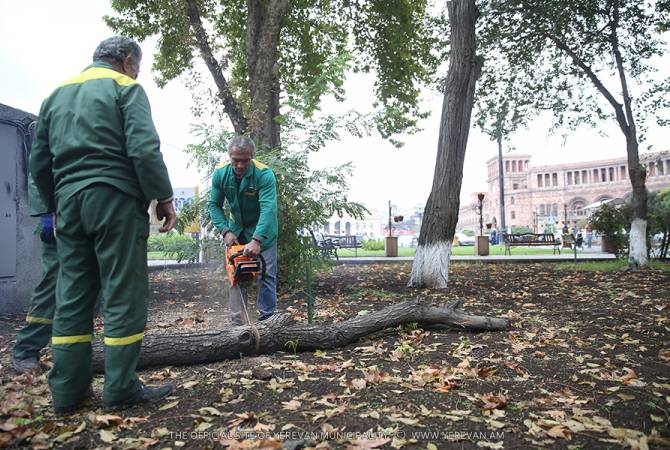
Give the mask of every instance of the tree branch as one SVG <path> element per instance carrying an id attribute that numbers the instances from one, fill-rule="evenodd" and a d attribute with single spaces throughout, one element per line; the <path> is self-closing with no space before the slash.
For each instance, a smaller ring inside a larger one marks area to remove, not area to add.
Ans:
<path id="1" fill-rule="evenodd" d="M 619 6 L 617 1 L 613 7 L 613 17 L 611 31 L 609 38 L 612 48 L 622 88 L 624 105 L 627 119 L 629 134 L 626 138 L 636 139 L 636 130 L 629 91 L 622 57 L 619 46 L 617 31 L 619 24 Z"/>
<path id="2" fill-rule="evenodd" d="M 563 51 L 572 59 L 573 63 L 581 69 L 585 73 L 595 86 L 613 107 L 620 127 L 623 133 L 628 137 L 629 127 L 622 105 L 618 103 L 611 93 L 604 85 L 590 67 L 566 44 L 557 37 L 549 33 L 545 33 L 545 36 L 551 40 L 556 46 L 558 48 Z"/>
<path id="3" fill-rule="evenodd" d="M 202 24 L 201 18 L 195 0 L 186 0 L 186 11 L 195 35 L 197 45 L 206 64 L 215 82 L 218 89 L 218 94 L 223 103 L 224 111 L 230 119 L 236 133 L 241 134 L 245 132 L 248 128 L 248 122 L 235 98 L 233 96 L 227 81 L 224 76 L 220 65 L 214 56 L 206 33 Z"/>

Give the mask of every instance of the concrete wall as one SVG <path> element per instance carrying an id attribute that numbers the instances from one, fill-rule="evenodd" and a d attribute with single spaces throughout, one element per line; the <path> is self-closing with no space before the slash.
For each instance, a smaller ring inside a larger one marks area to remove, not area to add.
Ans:
<path id="1" fill-rule="evenodd" d="M 17 127 L 0 122 L 0 159 L 3 165 L 9 165 L 10 171 L 14 167 L 13 177 L 5 175 L 0 181 L 2 192 L 0 210 L 4 215 L 15 214 L 15 230 L 4 230 L 9 235 L 6 243 L 10 243 L 12 239 L 16 250 L 10 252 L 12 245 L 3 245 L 0 249 L 0 255 L 1 265 L 6 268 L 16 268 L 3 274 L 11 276 L 0 276 L 0 313 L 21 313 L 25 311 L 32 291 L 39 281 L 41 274 L 41 242 L 35 233 L 39 220 L 28 215 L 27 182 L 27 162 L 23 138 Z"/>

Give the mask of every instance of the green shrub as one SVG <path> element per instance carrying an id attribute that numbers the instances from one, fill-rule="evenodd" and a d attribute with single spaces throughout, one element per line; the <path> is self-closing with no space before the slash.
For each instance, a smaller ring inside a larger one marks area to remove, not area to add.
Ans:
<path id="1" fill-rule="evenodd" d="M 533 233 L 533 231 L 530 227 L 526 226 L 516 226 L 516 225 L 511 227 L 511 232 L 514 233 Z"/>
<path id="2" fill-rule="evenodd" d="M 200 249 L 200 245 L 199 241 L 189 236 L 176 233 L 163 233 L 150 236 L 148 240 L 148 251 L 163 252 L 180 262 L 182 261 L 197 262 Z"/>
<path id="3" fill-rule="evenodd" d="M 362 249 L 367 250 L 373 251 L 378 250 L 384 250 L 384 241 L 382 240 L 368 239 L 370 240 L 363 240 L 361 244 L 362 245 Z"/>

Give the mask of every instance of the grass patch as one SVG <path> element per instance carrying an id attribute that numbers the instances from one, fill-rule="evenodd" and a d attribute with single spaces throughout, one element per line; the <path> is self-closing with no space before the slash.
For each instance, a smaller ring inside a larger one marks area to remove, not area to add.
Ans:
<path id="1" fill-rule="evenodd" d="M 171 257 L 170 257 L 167 253 L 159 251 L 149 251 L 148 253 L 147 251 L 147 256 L 148 260 L 170 260 L 175 258 Z"/>
<path id="2" fill-rule="evenodd" d="M 579 271 L 600 271 L 605 272 L 620 271 L 628 266 L 628 260 L 624 258 L 619 258 L 619 259 L 603 261 L 586 261 L 574 263 L 560 263 L 555 265 L 556 270 Z M 650 260 L 646 268 L 649 269 L 670 272 L 670 264 L 666 262 L 655 260 Z"/>
<path id="3" fill-rule="evenodd" d="M 385 256 L 384 250 L 379 250 L 351 249 L 338 249 L 337 253 L 339 257 L 352 257 L 356 256 L 363 257 L 372 257 L 376 256 L 381 257 Z M 523 247 L 514 247 L 511 251 L 513 255 L 553 254 L 553 248 Z M 452 249 L 452 255 L 457 256 L 475 256 L 475 246 L 454 246 Z M 416 248 L 404 247 L 398 247 L 398 256 L 414 256 L 416 252 Z M 504 255 L 504 245 L 493 245 L 489 247 L 490 255 Z M 564 250 L 571 252 L 570 248 Z"/>

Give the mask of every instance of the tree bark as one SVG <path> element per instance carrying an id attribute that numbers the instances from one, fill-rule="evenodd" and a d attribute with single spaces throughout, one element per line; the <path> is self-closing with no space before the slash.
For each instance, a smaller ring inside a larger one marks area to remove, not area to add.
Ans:
<path id="1" fill-rule="evenodd" d="M 448 270 L 451 251 L 451 244 L 458 219 L 464 159 L 469 134 L 472 109 L 476 82 L 481 72 L 482 59 L 476 55 L 475 25 L 477 14 L 474 0 L 447 2 L 447 6 L 451 28 L 451 46 L 449 66 L 445 87 L 437 154 L 432 189 L 425 207 L 418 245 L 412 268 L 412 273 L 408 285 L 416 287 L 446 288 L 448 281 Z"/>
<path id="2" fill-rule="evenodd" d="M 205 30 L 203 26 L 198 8 L 195 0 L 186 0 L 186 11 L 195 36 L 196 43 L 217 87 L 219 97 L 222 101 L 224 107 L 224 111 L 228 116 L 236 133 L 241 134 L 245 133 L 249 126 L 248 122 L 243 113 L 242 109 L 232 94 L 219 62 L 214 56 Z"/>
<path id="3" fill-rule="evenodd" d="M 284 18 L 289 8 L 288 0 L 247 0 L 248 15 L 247 20 L 247 54 L 251 104 L 251 111 L 249 119 L 251 135 L 264 149 L 276 148 L 280 146 L 280 128 L 277 118 L 280 114 L 279 105 L 280 83 L 279 50 L 280 35 L 283 25 Z"/>
<path id="4" fill-rule="evenodd" d="M 394 304 L 386 308 L 339 323 L 314 325 L 296 324 L 289 314 L 279 314 L 255 325 L 260 339 L 257 342 L 255 330 L 249 326 L 236 326 L 225 330 L 196 333 L 164 334 L 148 335 L 144 338 L 138 364 L 138 369 L 176 365 L 193 365 L 238 358 L 242 355 L 267 354 L 280 351 L 295 352 L 334 349 L 353 343 L 366 336 L 384 329 L 408 323 L 416 323 L 425 327 L 445 326 L 478 331 L 499 331 L 509 328 L 509 320 L 468 314 L 460 310 L 460 301 L 449 305 L 433 306 L 421 304 L 417 299 Z M 93 368 L 99 373 L 104 371 L 104 345 L 96 341 L 93 346 Z"/>

